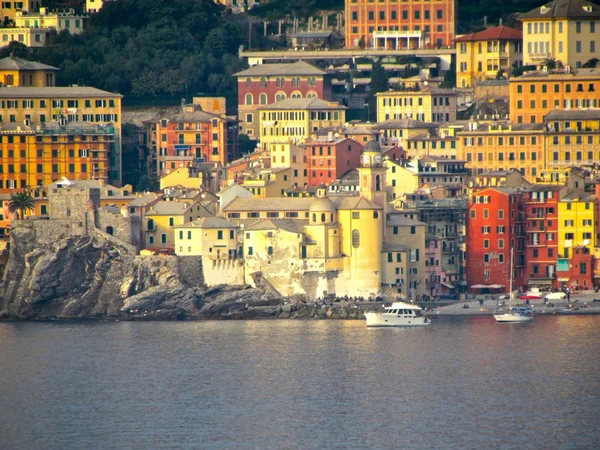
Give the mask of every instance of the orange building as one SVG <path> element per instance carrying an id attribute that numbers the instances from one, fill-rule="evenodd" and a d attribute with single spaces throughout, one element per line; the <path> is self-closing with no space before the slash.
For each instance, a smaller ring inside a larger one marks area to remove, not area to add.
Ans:
<path id="1" fill-rule="evenodd" d="M 543 123 L 546 115 L 551 111 L 556 109 L 573 110 L 581 110 L 600 107 L 600 72 L 596 69 L 581 69 L 573 70 L 567 66 L 565 69 L 548 71 L 544 70 L 529 73 L 509 80 L 510 88 L 510 118 L 517 123 Z"/>
<path id="2" fill-rule="evenodd" d="M 202 111 L 201 106 L 196 104 L 182 106 L 182 111 L 160 119 L 156 125 L 153 138 L 156 142 L 157 175 L 162 176 L 171 170 L 184 166 L 191 166 L 197 163 L 210 162 L 218 162 L 225 166 L 229 160 L 236 159 L 238 147 L 238 121 L 225 116 Z"/>
<path id="3" fill-rule="evenodd" d="M 420 0 L 405 0 L 401 2 L 396 0 L 345 0 L 346 26 L 345 30 L 346 42 L 346 48 L 362 48 L 387 49 L 438 48 L 452 46 L 454 41 L 457 10 L 457 0 L 438 0 L 434 1 Z"/>

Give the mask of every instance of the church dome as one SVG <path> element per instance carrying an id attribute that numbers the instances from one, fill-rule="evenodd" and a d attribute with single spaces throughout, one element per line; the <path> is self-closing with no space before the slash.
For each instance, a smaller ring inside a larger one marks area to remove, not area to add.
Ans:
<path id="1" fill-rule="evenodd" d="M 337 211 L 334 204 L 329 198 L 325 197 L 320 197 L 322 198 L 317 198 L 310 203 L 309 212 L 314 213 L 318 213 L 316 212 L 323 213 L 321 212 L 333 213 Z"/>
<path id="2" fill-rule="evenodd" d="M 379 142 L 375 140 L 371 140 L 366 144 L 364 148 L 364 152 L 372 152 L 381 153 L 382 150 Z"/>

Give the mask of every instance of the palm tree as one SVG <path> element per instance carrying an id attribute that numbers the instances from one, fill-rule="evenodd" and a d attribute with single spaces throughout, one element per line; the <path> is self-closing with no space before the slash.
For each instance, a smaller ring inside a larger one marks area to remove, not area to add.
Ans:
<path id="1" fill-rule="evenodd" d="M 23 191 L 12 194 L 11 199 L 9 202 L 8 207 L 9 212 L 20 212 L 19 217 L 22 221 L 25 216 L 25 212 L 28 211 L 34 210 L 35 204 L 34 198 L 32 196 L 29 191 Z"/>
<path id="2" fill-rule="evenodd" d="M 544 60 L 544 62 L 540 65 L 547 67 L 548 70 L 561 69 L 565 67 L 561 61 L 554 58 L 548 58 Z"/>

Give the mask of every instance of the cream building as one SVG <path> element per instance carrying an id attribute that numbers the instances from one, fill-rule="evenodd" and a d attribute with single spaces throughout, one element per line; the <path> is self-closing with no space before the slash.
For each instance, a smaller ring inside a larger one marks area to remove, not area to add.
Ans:
<path id="1" fill-rule="evenodd" d="M 35 29 L 42 28 L 52 28 L 58 33 L 65 30 L 72 34 L 78 34 L 82 32 L 84 28 L 84 22 L 86 16 L 67 13 L 62 13 L 48 12 L 48 8 L 40 8 L 39 13 L 29 12 L 30 13 L 17 12 L 14 19 L 15 26 L 19 28 L 31 28 Z"/>
<path id="2" fill-rule="evenodd" d="M 424 122 L 452 122 L 456 121 L 457 106 L 457 96 L 456 92 L 450 89 L 445 89 L 433 88 L 425 85 L 419 87 L 408 89 L 382 92 L 377 94 L 377 121 L 382 122 L 400 119 L 413 119 Z"/>
<path id="3" fill-rule="evenodd" d="M 332 127 L 339 127 L 345 123 L 346 107 L 337 103 L 315 98 L 289 98 L 259 108 L 260 118 L 260 144 L 267 150 L 272 144 L 283 143 L 291 143 L 300 144 L 310 137 L 312 133 L 321 128 Z"/>
<path id="4" fill-rule="evenodd" d="M 519 20 L 523 22 L 523 47 L 524 51 L 523 60 L 524 65 L 541 65 L 546 59 L 553 58 L 577 69 L 593 58 L 597 58 L 600 50 L 600 41 L 597 29 L 600 25 L 600 6 L 585 0 L 555 0 L 519 16 Z"/>

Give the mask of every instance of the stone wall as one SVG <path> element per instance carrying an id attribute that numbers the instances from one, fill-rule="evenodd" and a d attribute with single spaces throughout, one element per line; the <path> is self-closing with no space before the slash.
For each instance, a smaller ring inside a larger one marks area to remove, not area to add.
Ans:
<path id="1" fill-rule="evenodd" d="M 177 258 L 179 266 L 179 272 L 184 282 L 191 286 L 200 286 L 204 284 L 205 280 L 203 269 L 203 262 L 201 256 L 180 256 L 175 258 Z"/>
<path id="2" fill-rule="evenodd" d="M 202 263 L 204 277 L 204 281 L 207 286 L 214 286 L 222 284 L 235 285 L 241 285 L 246 284 L 244 280 L 244 265 L 242 259 L 224 260 L 213 260 L 206 258 Z"/>
<path id="3" fill-rule="evenodd" d="M 140 217 L 136 215 L 130 216 L 129 215 L 125 216 L 119 213 L 112 213 L 100 210 L 97 215 L 97 227 L 103 232 L 110 234 L 116 238 L 137 248 L 138 252 L 141 248 L 140 237 Z"/>

